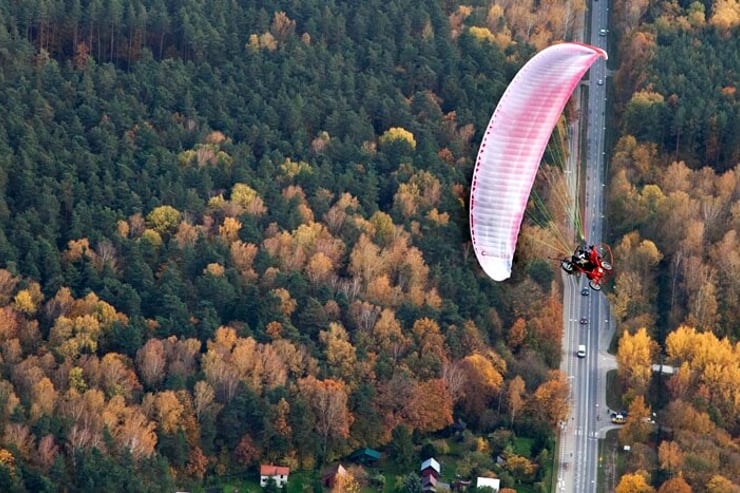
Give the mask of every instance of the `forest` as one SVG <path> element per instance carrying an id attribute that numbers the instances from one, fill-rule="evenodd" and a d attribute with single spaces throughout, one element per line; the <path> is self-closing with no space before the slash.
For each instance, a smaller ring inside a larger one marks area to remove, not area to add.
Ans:
<path id="1" fill-rule="evenodd" d="M 419 446 L 429 450 L 454 422 L 465 421 L 469 455 L 458 474 L 495 474 L 517 491 L 545 491 L 558 421 L 567 415 L 568 381 L 561 371 L 562 289 L 556 264 L 524 253 L 517 260 L 512 281 L 492 284 L 478 268 L 470 244 L 467 220 L 468 183 L 481 133 L 498 98 L 519 67 L 538 50 L 583 28 L 584 2 L 444 1 L 275 1 L 132 0 L 36 2 L 19 0 L 0 4 L 0 382 L 0 491 L 173 491 L 256 471 L 257 464 L 271 462 L 310 472 L 363 446 L 382 449 L 413 470 Z M 631 417 L 623 440 L 645 444 L 621 480 L 658 488 L 684 480 L 694 491 L 725 492 L 740 475 L 738 401 L 740 268 L 738 188 L 737 16 L 730 1 L 711 2 L 635 2 L 617 13 L 620 65 L 613 78 L 616 138 L 610 159 L 609 220 L 619 270 L 609 294 L 614 315 L 625 332 L 620 347 L 625 405 L 668 413 L 674 428 L 660 443 Z M 649 402 L 643 362 L 660 354 L 680 368 L 662 402 Z M 526 457 L 511 449 L 512 435 L 535 439 Z M 525 243 L 537 227 L 524 227 Z"/>
<path id="2" fill-rule="evenodd" d="M 738 29 L 740 14 L 737 2 L 615 2 L 615 23 L 618 29 L 617 54 L 620 63 L 613 80 L 615 142 L 609 160 L 608 214 L 616 265 L 620 266 L 609 298 L 612 312 L 623 332 L 617 348 L 618 378 L 623 394 L 622 404 L 630 410 L 626 425 L 619 431 L 619 444 L 632 446 L 616 492 L 734 492 L 740 490 L 740 305 L 740 132 L 740 112 L 735 88 L 740 70 Z M 672 366 L 674 373 L 660 377 L 653 373 L 650 364 L 659 362 Z M 650 422 L 652 413 L 657 411 L 658 430 Z"/>

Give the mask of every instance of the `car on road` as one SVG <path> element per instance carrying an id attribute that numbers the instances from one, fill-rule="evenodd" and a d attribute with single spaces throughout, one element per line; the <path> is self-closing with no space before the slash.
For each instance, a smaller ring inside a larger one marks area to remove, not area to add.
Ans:
<path id="1" fill-rule="evenodd" d="M 599 30 L 599 36 L 604 37 L 607 35 L 607 29 L 603 28 Z"/>
<path id="2" fill-rule="evenodd" d="M 576 356 L 579 358 L 585 358 L 586 354 L 586 346 L 583 344 L 579 344 L 578 347 L 578 351 L 577 349 Z"/>
<path id="3" fill-rule="evenodd" d="M 585 317 L 584 317 L 580 319 L 580 324 L 583 325 L 587 325 L 588 323 L 588 319 Z"/>
<path id="4" fill-rule="evenodd" d="M 612 423 L 617 424 L 622 424 L 626 423 L 626 420 L 628 416 L 628 412 L 626 410 L 623 410 L 619 411 L 615 411 L 610 413 L 610 416 Z"/>
<path id="5" fill-rule="evenodd" d="M 583 296 L 589 296 L 590 292 L 590 288 L 586 287 L 584 287 L 583 289 L 582 287 L 581 294 Z"/>
<path id="6" fill-rule="evenodd" d="M 611 413 L 611 422 L 614 424 L 624 424 L 626 421 L 626 416 L 625 416 L 620 413 Z"/>
<path id="7" fill-rule="evenodd" d="M 598 79 L 597 81 L 597 85 L 602 86 L 604 83 L 603 79 Z"/>

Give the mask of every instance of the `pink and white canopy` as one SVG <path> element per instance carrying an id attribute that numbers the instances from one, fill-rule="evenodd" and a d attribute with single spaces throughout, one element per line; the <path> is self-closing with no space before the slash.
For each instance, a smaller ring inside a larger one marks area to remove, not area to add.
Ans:
<path id="1" fill-rule="evenodd" d="M 607 53 L 600 48 L 578 43 L 560 43 L 542 50 L 521 68 L 502 96 L 487 127 L 478 153 L 471 186 L 470 209 L 470 226 L 472 242 L 479 263 L 488 276 L 498 282 L 510 277 L 513 257 L 523 216 L 537 170 L 554 127 L 567 102 L 583 75 L 599 57 L 607 58 Z"/>

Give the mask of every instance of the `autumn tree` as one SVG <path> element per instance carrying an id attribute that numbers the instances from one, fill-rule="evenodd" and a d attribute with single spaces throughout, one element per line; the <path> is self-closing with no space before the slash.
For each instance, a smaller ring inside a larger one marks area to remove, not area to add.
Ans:
<path id="1" fill-rule="evenodd" d="M 312 376 L 298 380 L 298 385 L 302 393 L 306 398 L 316 418 L 314 426 L 316 432 L 320 436 L 322 445 L 322 456 L 327 457 L 335 440 L 347 438 L 349 434 L 349 428 L 354 419 L 348 408 L 348 396 L 346 386 L 342 381 L 330 379 L 318 380 Z"/>
<path id="2" fill-rule="evenodd" d="M 360 493 L 362 490 L 361 485 L 352 473 L 347 471 L 343 474 L 337 474 L 335 483 L 329 492 L 333 493 Z"/>
<path id="3" fill-rule="evenodd" d="M 9 423 L 4 427 L 2 438 L 4 444 L 11 445 L 16 452 L 17 456 L 22 457 L 27 460 L 31 459 L 31 455 L 34 451 L 34 446 L 35 438 L 27 425 L 19 423 Z"/>
<path id="4" fill-rule="evenodd" d="M 415 342 L 414 352 L 410 352 L 405 361 L 409 368 L 420 378 L 428 378 L 438 375 L 442 364 L 448 359 L 443 336 L 442 336 L 439 325 L 436 321 L 429 318 L 422 318 L 415 321 L 411 329 Z"/>
<path id="5" fill-rule="evenodd" d="M 158 339 L 149 339 L 137 352 L 136 357 L 136 361 L 140 376 L 145 384 L 151 388 L 156 386 L 164 380 L 166 368 L 166 360 L 164 344 Z"/>
<path id="6" fill-rule="evenodd" d="M 247 282 L 252 282 L 257 278 L 257 274 L 253 267 L 253 261 L 258 252 L 258 247 L 254 244 L 250 243 L 246 243 L 240 240 L 236 240 L 230 244 L 230 251 L 231 259 L 239 271 L 243 280 Z"/>
<path id="7" fill-rule="evenodd" d="M 340 324 L 331 322 L 328 330 L 320 332 L 319 337 L 320 341 L 325 347 L 325 352 L 326 360 L 331 371 L 332 376 L 338 378 L 343 377 L 351 382 L 356 378 L 355 374 L 357 361 L 356 350 L 350 340 L 346 330 Z"/>
<path id="8" fill-rule="evenodd" d="M 526 325 L 526 321 L 520 317 L 515 322 L 509 330 L 507 338 L 507 343 L 512 350 L 512 351 L 516 351 L 524 342 L 527 335 Z"/>
<path id="9" fill-rule="evenodd" d="M 147 216 L 146 219 L 149 226 L 155 231 L 161 235 L 168 233 L 174 233 L 181 220 L 181 212 L 169 205 L 155 207 Z"/>
<path id="10" fill-rule="evenodd" d="M 6 306 L 10 300 L 17 284 L 21 279 L 3 267 L 0 271 L 0 306 Z"/>
<path id="11" fill-rule="evenodd" d="M 386 443 L 390 442 L 393 434 L 400 429 L 409 430 L 409 424 L 405 422 L 408 417 L 408 396 L 413 395 L 415 391 L 414 388 L 418 382 L 406 373 L 402 372 L 395 372 L 390 379 L 384 381 L 378 382 L 373 401 L 374 406 L 382 420 L 383 428 L 378 434 L 381 438 L 381 443 Z"/>
<path id="12" fill-rule="evenodd" d="M 223 223 L 219 228 L 219 234 L 226 242 L 231 243 L 238 240 L 238 235 L 241 228 L 242 224 L 239 220 L 232 217 L 225 217 Z"/>
<path id="13" fill-rule="evenodd" d="M 526 457 L 511 453 L 509 454 L 505 454 L 504 463 L 504 468 L 514 476 L 518 482 L 530 482 L 537 469 L 537 464 L 534 463 Z"/>
<path id="14" fill-rule="evenodd" d="M 643 470 L 640 470 L 634 473 L 629 473 L 622 476 L 615 490 L 615 493 L 655 493 L 655 489 L 649 484 L 649 476 L 647 472 Z"/>
<path id="15" fill-rule="evenodd" d="M 66 437 L 66 446 L 75 451 L 95 447 L 100 447 L 102 443 L 102 435 L 103 423 L 101 418 L 105 404 L 104 394 L 98 389 L 90 389 L 81 394 L 74 390 L 68 391 L 60 401 L 60 415 L 70 420 L 70 423 Z"/>
<path id="16" fill-rule="evenodd" d="M 248 466 L 254 463 L 260 457 L 260 451 L 249 434 L 243 435 L 234 451 L 234 455 L 237 461 L 244 466 Z"/>
<path id="17" fill-rule="evenodd" d="M 392 366 L 395 366 L 401 359 L 411 344 L 410 338 L 404 333 L 400 324 L 395 316 L 395 312 L 388 308 L 384 308 L 380 313 L 373 316 L 375 321 L 372 327 L 372 348 L 382 357 L 389 358 Z"/>
<path id="18" fill-rule="evenodd" d="M 147 394 L 142 401 L 142 408 L 146 413 L 149 419 L 156 423 L 160 432 L 172 435 L 176 433 L 183 425 L 183 418 L 184 408 L 182 404 L 178 399 L 174 391 L 169 390 L 153 394 Z"/>
<path id="19" fill-rule="evenodd" d="M 201 480 L 204 478 L 209 462 L 208 457 L 206 457 L 201 448 L 196 446 L 190 448 L 185 469 L 185 473 L 189 476 L 196 479 Z"/>
<path id="20" fill-rule="evenodd" d="M 526 389 L 524 380 L 517 374 L 513 379 L 509 381 L 507 388 L 507 400 L 510 417 L 510 424 L 513 428 L 516 417 L 525 404 L 525 395 Z"/>
<path id="21" fill-rule="evenodd" d="M 416 146 L 416 141 L 413 134 L 407 130 L 401 127 L 392 127 L 384 132 L 379 139 L 381 146 L 389 146 L 396 142 L 402 142 L 409 146 L 413 150 Z"/>
<path id="22" fill-rule="evenodd" d="M 32 390 L 32 401 L 30 411 L 30 417 L 33 422 L 44 416 L 52 416 L 56 407 L 58 394 L 51 380 L 47 377 L 44 377 L 34 384 Z"/>
<path id="23" fill-rule="evenodd" d="M 260 216 L 267 212 L 267 209 L 262 199 L 255 190 L 248 185 L 243 183 L 236 183 L 232 189 L 231 194 L 230 201 L 247 214 L 251 216 Z"/>
<path id="24" fill-rule="evenodd" d="M 216 332 L 213 340 L 208 341 L 208 349 L 202 360 L 202 367 L 208 381 L 216 391 L 217 396 L 221 402 L 227 402 L 233 398 L 240 380 L 259 393 L 266 389 L 285 384 L 288 376 L 286 364 L 272 345 L 259 343 L 253 338 L 239 338 L 233 328 L 220 327 Z"/>
<path id="25" fill-rule="evenodd" d="M 729 479 L 719 474 L 715 474 L 706 484 L 706 491 L 709 493 L 723 493 L 727 492 L 736 493 L 738 490 L 737 485 L 735 484 Z"/>
<path id="26" fill-rule="evenodd" d="M 270 31 L 278 42 L 282 43 L 286 41 L 288 37 L 294 34 L 296 23 L 296 21 L 290 19 L 283 10 L 279 12 L 275 12 L 273 18 Z"/>
<path id="27" fill-rule="evenodd" d="M 462 363 L 466 378 L 467 390 L 461 400 L 462 405 L 469 416 L 480 416 L 490 403 L 493 398 L 497 396 L 502 389 L 503 383 L 502 371 L 506 369 L 497 368 L 495 364 L 498 360 L 498 356 L 491 352 L 487 354 L 472 354 L 463 359 Z"/>
<path id="28" fill-rule="evenodd" d="M 566 420 L 569 411 L 568 398 L 570 391 L 569 385 L 565 374 L 559 370 L 550 370 L 547 381 L 541 384 L 535 391 L 529 402 L 530 413 L 547 423 L 554 429 L 560 421 Z"/>
<path id="29" fill-rule="evenodd" d="M 42 470 L 47 471 L 52 467 L 59 453 L 59 448 L 55 441 L 54 436 L 50 434 L 45 435 L 39 440 L 37 450 L 33 457 L 33 463 L 42 469 Z"/>
<path id="30" fill-rule="evenodd" d="M 99 364 L 98 375 L 97 382 L 100 388 L 104 390 L 107 396 L 120 395 L 129 401 L 133 398 L 135 393 L 142 388 L 134 371 L 130 359 L 118 353 L 110 352 L 104 355 Z"/>
<path id="31" fill-rule="evenodd" d="M 628 390 L 628 396 L 643 395 L 647 389 L 652 375 L 652 366 L 657 349 L 657 344 L 650 338 L 645 328 L 641 328 L 634 336 L 625 331 L 620 339 L 617 355 L 618 371 L 620 378 Z"/>
<path id="32" fill-rule="evenodd" d="M 175 336 L 171 336 L 162 341 L 167 362 L 167 375 L 185 378 L 191 377 L 197 369 L 197 365 L 200 354 L 201 345 L 200 341 L 194 338 L 183 339 L 179 339 Z"/>
<path id="33" fill-rule="evenodd" d="M 441 184 L 438 178 L 427 171 L 421 171 L 413 174 L 407 183 L 401 183 L 394 197 L 394 208 L 400 211 L 401 215 L 406 218 L 425 213 L 438 205 L 441 194 Z"/>
<path id="34" fill-rule="evenodd" d="M 647 315 L 651 324 L 655 314 L 654 304 L 658 291 L 654 270 L 662 258 L 662 254 L 658 250 L 656 245 L 651 241 L 640 238 L 636 231 L 623 236 L 621 243 L 614 249 L 615 262 L 621 266 L 615 280 L 616 288 L 609 296 L 615 317 L 623 323 L 627 324 L 631 321 Z"/>
<path id="35" fill-rule="evenodd" d="M 273 428 L 276 434 L 283 437 L 288 437 L 291 435 L 292 429 L 288 421 L 290 413 L 290 404 L 285 398 L 281 398 L 274 407 L 274 411 Z"/>
<path id="36" fill-rule="evenodd" d="M 453 407 L 465 394 L 465 388 L 467 380 L 466 371 L 462 362 L 458 360 L 459 361 L 447 362 L 442 366 L 441 378 L 445 381 Z"/>
<path id="37" fill-rule="evenodd" d="M 215 392 L 212 386 L 205 380 L 200 380 L 194 385 L 193 396 L 193 402 L 195 417 L 199 422 L 210 416 L 211 417 L 215 416 L 220 409 L 220 405 L 215 402 Z"/>
<path id="38" fill-rule="evenodd" d="M 122 396 L 116 395 L 106 404 L 101 414 L 103 422 L 113 437 L 118 447 L 128 450 L 136 460 L 151 456 L 157 441 L 154 422 L 149 421 L 139 408 L 126 405 Z"/>
<path id="39" fill-rule="evenodd" d="M 405 413 L 405 420 L 412 428 L 425 433 L 442 430 L 453 423 L 453 417 L 452 400 L 444 380 L 440 379 L 433 379 L 426 381 L 418 382 L 413 388 Z"/>
<path id="40" fill-rule="evenodd" d="M 662 484 L 658 490 L 658 493 L 692 493 L 692 489 L 688 483 L 680 476 L 676 476 L 666 481 Z"/>
<path id="41" fill-rule="evenodd" d="M 651 409 L 646 404 L 643 395 L 638 395 L 630 404 L 627 420 L 624 426 L 620 428 L 619 433 L 620 443 L 627 445 L 632 444 L 637 442 L 642 443 L 646 442 L 649 435 L 652 430 L 651 417 Z"/>
<path id="42" fill-rule="evenodd" d="M 540 303 L 530 303 L 532 306 L 528 309 L 534 312 L 536 305 L 538 311 L 529 315 L 526 326 L 528 333 L 528 344 L 534 347 L 543 354 L 544 360 L 553 366 L 556 366 L 561 353 L 561 345 L 562 331 L 560 327 L 562 324 L 562 305 L 561 301 L 557 299 L 557 293 L 554 289 L 542 302 L 541 306 L 537 306 Z"/>
<path id="43" fill-rule="evenodd" d="M 740 224 L 734 228 L 726 232 L 720 241 L 713 246 L 710 254 L 711 258 L 723 258 L 722 268 L 718 270 L 717 284 L 718 292 L 717 299 L 719 306 L 721 318 L 712 331 L 720 336 L 729 336 L 733 334 L 737 335 L 737 331 L 733 331 L 731 327 L 740 327 L 740 239 L 738 235 Z M 740 203 L 737 208 L 740 212 Z"/>
<path id="44" fill-rule="evenodd" d="M 678 367 L 678 371 L 670 378 L 669 387 L 677 394 L 688 395 L 699 389 L 705 398 L 714 405 L 728 423 L 735 423 L 740 407 L 735 398 L 738 378 L 740 378 L 739 358 L 736 350 L 727 338 L 719 339 L 711 332 L 698 332 L 693 327 L 681 326 L 666 336 L 666 350 L 668 361 Z"/>
<path id="45" fill-rule="evenodd" d="M 673 441 L 664 441 L 659 444 L 658 455 L 661 469 L 665 470 L 671 474 L 676 474 L 682 469 L 683 463 L 683 453 L 677 442 Z"/>

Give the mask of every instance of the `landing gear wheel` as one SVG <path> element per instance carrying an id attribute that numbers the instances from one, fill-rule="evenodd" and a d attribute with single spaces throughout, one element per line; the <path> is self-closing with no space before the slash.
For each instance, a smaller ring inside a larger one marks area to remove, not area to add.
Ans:
<path id="1" fill-rule="evenodd" d="M 571 274 L 574 272 L 575 268 L 573 264 L 568 260 L 565 259 L 561 261 L 561 267 L 566 273 Z"/>
<path id="2" fill-rule="evenodd" d="M 601 289 L 601 285 L 598 283 L 592 280 L 590 282 L 589 280 L 589 285 L 591 288 L 592 289 L 596 291 L 600 291 Z"/>
<path id="3" fill-rule="evenodd" d="M 602 260 L 601 263 L 601 267 L 606 271 L 610 271 L 612 270 L 612 266 L 609 262 Z"/>

